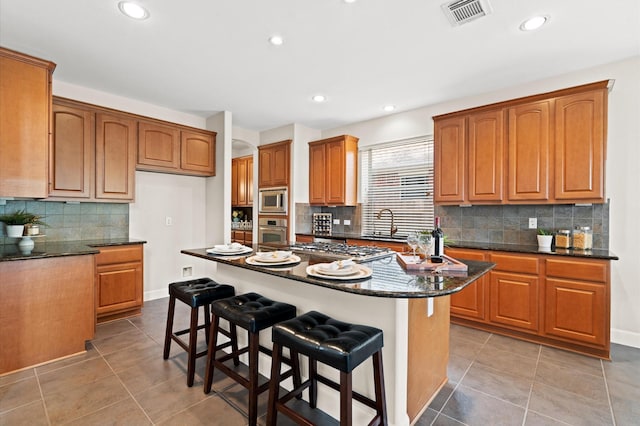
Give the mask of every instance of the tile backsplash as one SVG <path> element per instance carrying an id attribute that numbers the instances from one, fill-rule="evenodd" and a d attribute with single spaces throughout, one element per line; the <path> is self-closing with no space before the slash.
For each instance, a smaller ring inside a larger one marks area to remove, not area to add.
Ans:
<path id="1" fill-rule="evenodd" d="M 528 229 L 529 218 L 537 218 L 537 227 L 553 231 L 560 229 L 572 229 L 577 226 L 589 226 L 593 231 L 593 248 L 600 249 L 609 249 L 609 202 L 605 204 L 581 205 L 519 205 L 497 206 L 472 206 L 468 207 L 450 206 L 436 206 L 435 215 L 441 217 L 441 226 L 445 234 L 454 241 L 485 242 L 516 244 L 537 244 L 536 239 L 537 229 Z"/>
<path id="2" fill-rule="evenodd" d="M 334 219 L 339 219 L 341 224 L 332 226 L 332 232 L 337 234 L 346 233 L 360 234 L 361 230 L 361 205 L 346 207 L 332 207 L 314 206 L 304 203 L 296 203 L 296 216 L 295 220 L 296 226 L 296 232 L 301 233 L 310 233 L 312 230 L 312 217 L 313 213 L 332 213 Z M 351 225 L 344 225 L 344 220 L 349 220 Z"/>
<path id="3" fill-rule="evenodd" d="M 0 215 L 24 209 L 28 212 L 43 216 L 42 221 L 49 225 L 41 228 L 40 232 L 45 234 L 43 238 L 47 241 L 65 241 L 113 238 L 129 238 L 129 203 L 72 203 L 45 201 L 7 200 L 5 205 L 0 205 Z M 6 237 L 6 227 L 0 226 L 0 243 L 12 243 L 16 240 Z"/>

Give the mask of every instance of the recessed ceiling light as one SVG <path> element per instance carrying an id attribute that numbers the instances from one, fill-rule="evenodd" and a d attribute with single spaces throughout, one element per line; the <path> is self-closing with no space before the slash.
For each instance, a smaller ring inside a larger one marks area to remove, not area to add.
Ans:
<path id="1" fill-rule="evenodd" d="M 319 103 L 327 101 L 326 100 L 326 96 L 319 94 L 312 96 L 312 100 Z"/>
<path id="2" fill-rule="evenodd" d="M 353 3 L 357 0 L 343 0 L 343 2 L 348 4 Z"/>
<path id="3" fill-rule="evenodd" d="M 122 1 L 118 3 L 119 10 L 124 14 L 134 19 L 141 20 L 147 19 L 149 16 L 149 12 L 145 8 L 141 6 L 136 3 L 128 1 Z"/>
<path id="4" fill-rule="evenodd" d="M 282 45 L 284 41 L 282 37 L 278 35 L 274 35 L 269 38 L 269 42 L 273 45 L 278 46 Z"/>
<path id="5" fill-rule="evenodd" d="M 395 105 L 385 105 L 383 108 L 384 111 L 386 112 L 390 112 L 395 110 Z"/>
<path id="6" fill-rule="evenodd" d="M 537 29 L 544 25 L 550 18 L 547 16 L 535 16 L 525 20 L 520 26 L 521 31 L 532 31 Z"/>

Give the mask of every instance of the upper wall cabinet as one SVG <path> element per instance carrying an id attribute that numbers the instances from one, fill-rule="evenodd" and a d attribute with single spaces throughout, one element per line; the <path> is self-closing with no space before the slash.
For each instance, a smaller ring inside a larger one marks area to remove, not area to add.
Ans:
<path id="1" fill-rule="evenodd" d="M 140 170 L 201 176 L 215 176 L 215 142 L 216 136 L 215 132 L 200 131 L 185 128 L 167 123 L 156 122 L 140 120 L 138 124 L 138 151 L 136 169 Z"/>
<path id="2" fill-rule="evenodd" d="M 49 197 L 87 201 L 113 201 L 128 202 L 134 200 L 135 181 L 136 131 L 136 120 L 129 115 L 95 110 L 91 105 L 60 98 L 54 98 L 53 111 L 53 132 L 49 154 Z"/>
<path id="3" fill-rule="evenodd" d="M 313 205 L 330 205 L 353 206 L 357 204 L 357 163 L 358 137 L 343 135 L 323 140 L 309 142 L 309 203 Z"/>
<path id="4" fill-rule="evenodd" d="M 247 157 L 232 158 L 232 206 L 247 207 L 253 207 L 253 156 L 245 156 Z"/>
<path id="5" fill-rule="evenodd" d="M 259 175 L 258 184 L 260 188 L 280 186 L 289 186 L 290 162 L 290 148 L 291 140 L 286 140 L 280 142 L 264 145 L 258 147 L 259 155 L 258 173 Z"/>
<path id="6" fill-rule="evenodd" d="M 48 193 L 48 147 L 50 132 L 51 98 L 51 77 L 56 64 L 6 49 L 0 47 L 0 197 L 14 197 L 45 198 Z"/>
<path id="7" fill-rule="evenodd" d="M 606 146 L 607 98 L 609 80 L 594 83 L 434 117 L 435 169 L 435 203 L 440 204 L 484 204 L 605 203 L 604 189 Z"/>

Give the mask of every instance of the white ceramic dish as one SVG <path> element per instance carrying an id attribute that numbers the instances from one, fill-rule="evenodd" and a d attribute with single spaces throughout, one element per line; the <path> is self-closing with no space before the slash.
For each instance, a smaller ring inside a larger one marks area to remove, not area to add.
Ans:
<path id="1" fill-rule="evenodd" d="M 220 255 L 236 255 L 250 253 L 254 250 L 249 247 L 243 246 L 239 248 L 224 248 L 224 249 L 216 247 L 207 249 L 206 252 L 208 253 Z"/>
<path id="2" fill-rule="evenodd" d="M 354 280 L 366 278 L 370 277 L 372 274 L 372 270 L 366 266 L 360 265 L 355 265 L 356 273 L 348 275 L 327 275 L 324 273 L 322 273 L 318 270 L 317 265 L 312 265 L 307 267 L 306 271 L 308 275 L 319 278 L 330 280 Z"/>
<path id="3" fill-rule="evenodd" d="M 277 263 L 285 261 L 292 256 L 292 251 L 274 251 L 272 252 L 261 252 L 257 253 L 253 257 L 257 261 L 261 263 Z"/>
<path id="4" fill-rule="evenodd" d="M 290 255 L 288 258 L 282 259 L 277 262 L 270 261 L 264 262 L 256 256 L 251 256 L 246 258 L 245 261 L 248 264 L 256 266 L 271 266 L 286 265 L 298 263 L 301 261 L 301 258 L 295 255 Z"/>
<path id="5" fill-rule="evenodd" d="M 315 272 L 323 275 L 332 276 L 343 276 L 354 275 L 358 273 L 359 269 L 357 265 L 353 264 L 346 267 L 340 268 L 331 268 L 329 263 L 321 263 L 313 265 L 315 268 Z"/>

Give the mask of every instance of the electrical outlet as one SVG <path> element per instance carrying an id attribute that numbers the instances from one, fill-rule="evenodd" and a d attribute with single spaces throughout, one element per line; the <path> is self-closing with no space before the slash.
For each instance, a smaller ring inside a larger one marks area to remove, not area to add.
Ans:
<path id="1" fill-rule="evenodd" d="M 182 268 L 182 277 L 191 277 L 193 273 L 193 267 L 191 266 L 185 266 L 183 267 Z"/>
<path id="2" fill-rule="evenodd" d="M 530 229 L 536 229 L 537 227 L 537 218 L 529 218 L 529 222 L 528 227 Z"/>
<path id="3" fill-rule="evenodd" d="M 168 216 L 165 218 L 165 222 L 166 226 L 172 226 L 172 217 Z"/>
<path id="4" fill-rule="evenodd" d="M 343 221 L 344 225 L 348 225 L 347 226 L 351 224 L 351 221 L 348 219 L 346 219 Z"/>
<path id="5" fill-rule="evenodd" d="M 336 225 L 340 225 L 340 219 L 333 219 L 333 224 Z"/>

